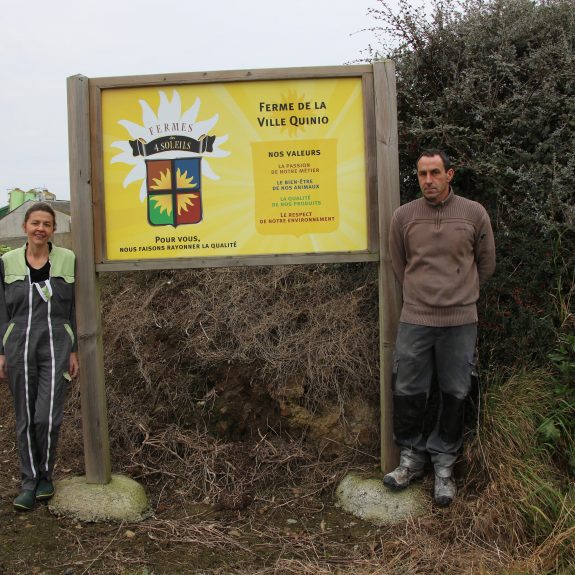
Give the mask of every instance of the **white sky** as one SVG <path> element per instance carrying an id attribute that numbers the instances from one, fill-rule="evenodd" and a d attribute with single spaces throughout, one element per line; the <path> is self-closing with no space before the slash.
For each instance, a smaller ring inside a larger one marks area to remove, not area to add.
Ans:
<path id="1" fill-rule="evenodd" d="M 7 190 L 16 187 L 26 190 L 35 187 L 46 187 L 60 199 L 69 199 L 69 189 L 66 78 L 79 73 L 90 77 L 245 69 L 338 65 L 353 62 L 366 56 L 363 52 L 374 39 L 373 34 L 363 30 L 377 23 L 367 13 L 369 8 L 380 8 L 379 0 L 152 0 L 20 0 L 3 3 L 0 21 L 0 206 L 7 204 Z"/>

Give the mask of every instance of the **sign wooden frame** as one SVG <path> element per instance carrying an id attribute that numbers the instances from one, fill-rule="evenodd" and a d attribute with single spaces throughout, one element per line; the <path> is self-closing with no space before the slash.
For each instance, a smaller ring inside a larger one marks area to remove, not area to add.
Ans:
<path id="1" fill-rule="evenodd" d="M 381 466 L 384 471 L 391 469 L 397 461 L 397 451 L 392 440 L 391 407 L 391 374 L 393 349 L 401 302 L 400 290 L 392 271 L 387 242 L 389 224 L 393 211 L 399 204 L 399 179 L 395 77 L 395 68 L 392 61 L 384 60 L 372 65 L 208 72 L 90 79 L 81 75 L 68 78 L 68 99 L 73 248 L 77 256 L 77 298 L 79 347 L 82 366 L 81 374 L 82 410 L 87 482 L 105 484 L 111 477 L 104 379 L 98 272 L 155 269 L 178 269 L 202 267 L 353 262 L 369 261 L 379 263 L 379 294 L 381 417 Z M 175 86 L 194 84 L 245 82 L 272 80 L 347 78 L 361 78 L 363 101 L 367 235 L 367 249 L 361 251 L 201 257 L 111 261 L 106 256 L 105 243 L 104 175 L 102 152 L 102 91 L 128 87 Z"/>
<path id="2" fill-rule="evenodd" d="M 117 271 L 139 269 L 168 269 L 249 265 L 266 265 L 300 263 L 319 263 L 377 261 L 378 256 L 376 162 L 374 88 L 373 66 L 341 66 L 337 67 L 278 69 L 212 72 L 89 79 L 90 119 L 93 206 L 94 210 L 94 238 L 96 271 Z M 366 160 L 365 175 L 368 248 L 362 251 L 232 256 L 198 257 L 153 259 L 113 260 L 106 255 L 106 224 L 105 209 L 102 116 L 102 96 L 105 91 L 127 88 L 174 87 L 206 84 L 210 85 L 275 81 L 282 80 L 314 80 L 356 78 L 362 79 L 364 148 Z"/>

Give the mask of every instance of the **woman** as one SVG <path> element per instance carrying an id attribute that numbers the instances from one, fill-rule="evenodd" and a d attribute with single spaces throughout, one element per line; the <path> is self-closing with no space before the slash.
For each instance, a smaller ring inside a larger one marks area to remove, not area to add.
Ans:
<path id="1" fill-rule="evenodd" d="M 24 511 L 32 509 L 36 500 L 49 500 L 54 492 L 52 481 L 56 450 L 68 382 L 78 374 L 79 367 L 76 349 L 75 334 L 74 282 L 75 256 L 70 250 L 53 246 L 50 241 L 56 228 L 55 213 L 49 204 L 41 202 L 33 205 L 26 212 L 23 225 L 27 238 L 26 246 L 5 253 L 0 262 L 0 379 L 8 379 L 15 406 L 17 438 L 22 482 L 22 490 L 13 503 L 16 510 Z"/>

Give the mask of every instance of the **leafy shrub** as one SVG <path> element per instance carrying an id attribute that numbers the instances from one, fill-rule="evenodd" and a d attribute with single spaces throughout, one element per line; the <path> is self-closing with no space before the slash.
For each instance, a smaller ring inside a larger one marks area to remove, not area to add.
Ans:
<path id="1" fill-rule="evenodd" d="M 386 56 L 396 61 L 402 201 L 415 198 L 419 193 L 414 163 L 422 147 L 443 147 L 454 159 L 457 168 L 454 185 L 460 194 L 480 201 L 490 212 L 496 236 L 498 264 L 496 274 L 486 287 L 481 303 L 483 360 L 506 365 L 528 361 L 544 362 L 556 340 L 557 321 L 552 296 L 560 270 L 575 268 L 575 195 L 572 188 L 575 171 L 575 0 L 532 1 L 528 0 L 501 0 L 496 2 L 447 0 L 431 2 L 431 15 L 406 0 L 400 0 L 397 11 L 383 0 L 371 12 L 384 39 L 380 48 L 370 50 L 370 57 Z M 568 292 L 572 287 L 566 284 L 561 287 Z"/>

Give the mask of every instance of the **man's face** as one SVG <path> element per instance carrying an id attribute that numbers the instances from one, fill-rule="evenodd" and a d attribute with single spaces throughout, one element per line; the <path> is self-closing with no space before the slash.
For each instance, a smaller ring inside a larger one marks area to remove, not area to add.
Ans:
<path id="1" fill-rule="evenodd" d="M 423 156 L 419 159 L 417 166 L 418 179 L 421 190 L 425 198 L 432 203 L 437 204 L 445 200 L 449 194 L 449 186 L 454 174 L 454 169 L 445 170 L 442 158 L 438 155 L 429 157 Z"/>

